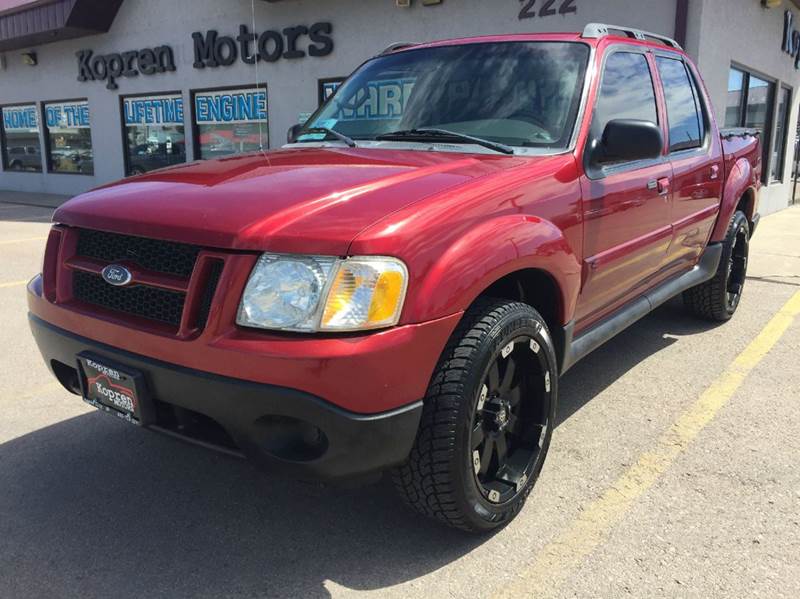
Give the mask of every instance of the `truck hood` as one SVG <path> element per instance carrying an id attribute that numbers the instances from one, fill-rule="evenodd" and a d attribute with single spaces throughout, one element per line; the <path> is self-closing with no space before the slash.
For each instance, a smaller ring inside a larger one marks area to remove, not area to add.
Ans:
<path id="1" fill-rule="evenodd" d="M 379 149 L 302 148 L 199 162 L 132 178 L 97 189 L 72 199 L 55 212 L 54 221 L 68 225 L 229 249 L 345 255 L 352 240 L 368 226 L 398 210 L 432 195 L 523 164 L 531 159 L 511 156 Z"/>

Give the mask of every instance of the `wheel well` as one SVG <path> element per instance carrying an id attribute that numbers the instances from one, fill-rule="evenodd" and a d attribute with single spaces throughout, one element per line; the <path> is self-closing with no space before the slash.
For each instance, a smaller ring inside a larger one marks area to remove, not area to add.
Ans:
<path id="1" fill-rule="evenodd" d="M 750 224 L 752 225 L 754 214 L 755 195 L 752 189 L 747 189 L 738 202 L 736 210 L 741 211 L 745 214 Z"/>
<path id="2" fill-rule="evenodd" d="M 524 302 L 533 307 L 541 314 L 547 324 L 553 338 L 554 343 L 559 353 L 563 348 L 563 328 L 560 321 L 561 305 L 561 295 L 557 284 L 549 274 L 543 271 L 535 269 L 527 269 L 511 273 L 494 283 L 478 297 L 492 297 Z"/>

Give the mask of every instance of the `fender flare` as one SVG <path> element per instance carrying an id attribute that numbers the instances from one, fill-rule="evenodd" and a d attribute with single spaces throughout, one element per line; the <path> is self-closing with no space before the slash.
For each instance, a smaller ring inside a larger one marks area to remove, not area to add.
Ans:
<path id="1" fill-rule="evenodd" d="M 556 312 L 562 325 L 570 320 L 574 311 L 581 283 L 581 262 L 560 229 L 551 222 L 529 215 L 512 214 L 499 217 L 483 222 L 443 251 L 415 286 L 415 292 L 407 307 L 407 317 L 413 322 L 420 322 L 466 310 L 488 287 L 509 274 L 528 269 L 541 271 L 552 279 L 560 301 Z"/>
<path id="2" fill-rule="evenodd" d="M 749 192 L 755 194 L 756 174 L 749 160 L 741 157 L 733 166 L 727 178 L 723 193 L 721 205 L 716 224 L 711 237 L 711 242 L 723 241 L 727 233 L 729 223 L 742 197 Z M 747 214 L 748 220 L 752 221 L 754 214 Z"/>

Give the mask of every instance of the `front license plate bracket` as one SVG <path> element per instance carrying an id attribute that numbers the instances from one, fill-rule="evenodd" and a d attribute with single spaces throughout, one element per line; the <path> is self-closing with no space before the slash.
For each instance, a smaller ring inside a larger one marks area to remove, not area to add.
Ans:
<path id="1" fill-rule="evenodd" d="M 77 357 L 80 384 L 83 398 L 85 402 L 100 410 L 113 414 L 132 424 L 143 426 L 154 423 L 155 410 L 147 392 L 147 387 L 144 374 L 140 371 L 119 363 L 114 360 L 89 352 L 81 352 Z"/>

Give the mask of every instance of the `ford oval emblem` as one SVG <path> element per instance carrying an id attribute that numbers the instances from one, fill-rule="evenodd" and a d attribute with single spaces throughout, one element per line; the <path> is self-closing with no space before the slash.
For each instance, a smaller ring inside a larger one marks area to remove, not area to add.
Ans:
<path id="1" fill-rule="evenodd" d="M 102 270 L 101 275 L 104 281 L 111 285 L 120 287 L 128 285 L 132 279 L 132 273 L 125 267 L 118 265 L 109 265 Z"/>

